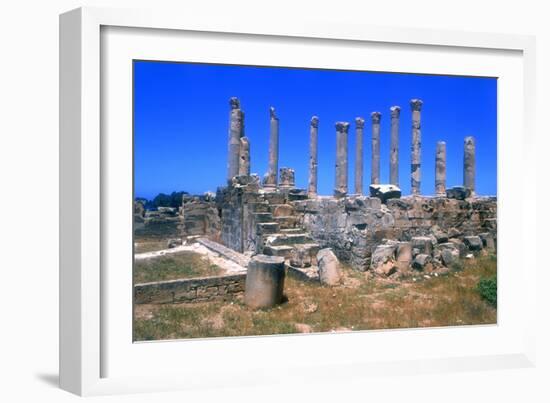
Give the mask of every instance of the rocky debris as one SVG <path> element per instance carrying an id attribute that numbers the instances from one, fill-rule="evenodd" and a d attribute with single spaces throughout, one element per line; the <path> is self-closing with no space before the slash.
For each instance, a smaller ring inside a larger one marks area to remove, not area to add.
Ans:
<path id="1" fill-rule="evenodd" d="M 290 257 L 289 262 L 291 266 L 300 268 L 309 267 L 312 265 L 310 250 L 302 245 L 296 245 L 290 253 Z"/>
<path id="2" fill-rule="evenodd" d="M 373 184 L 369 186 L 369 188 L 371 197 L 376 197 L 380 199 L 382 203 L 386 203 L 387 200 L 392 199 L 399 199 L 401 196 L 401 192 L 400 188 L 395 185 L 387 184 Z"/>
<path id="3" fill-rule="evenodd" d="M 449 239 L 451 238 L 455 238 L 459 237 L 463 235 L 462 231 L 458 230 L 458 229 L 453 227 L 448 230 L 448 235 Z"/>
<path id="4" fill-rule="evenodd" d="M 460 251 L 457 245 L 451 241 L 447 243 L 439 244 L 438 249 L 440 253 L 440 258 L 443 264 L 448 267 L 452 267 L 452 265 L 458 262 L 460 258 Z"/>
<path id="5" fill-rule="evenodd" d="M 431 234 L 436 238 L 437 243 L 444 243 L 448 241 L 449 237 L 448 233 L 442 230 L 438 225 L 433 225 L 430 230 Z"/>
<path id="6" fill-rule="evenodd" d="M 397 271 L 398 268 L 395 262 L 395 252 L 398 247 L 398 243 L 394 242 L 389 242 L 389 243 L 378 245 L 373 252 L 371 256 L 371 269 L 377 274 L 383 276 L 389 276 Z"/>
<path id="7" fill-rule="evenodd" d="M 419 252 L 417 253 L 413 253 L 413 255 L 420 254 L 424 254 L 431 255 L 433 250 L 433 245 L 432 238 L 431 238 L 427 236 L 420 236 L 418 237 L 413 237 L 411 238 L 411 242 L 413 250 L 415 249 Z"/>
<path id="8" fill-rule="evenodd" d="M 169 239 L 167 242 L 167 248 L 172 249 L 170 248 L 174 248 L 178 246 L 181 246 L 183 243 L 181 238 L 172 238 L 174 239 Z"/>
<path id="9" fill-rule="evenodd" d="M 483 248 L 483 244 L 481 238 L 478 236 L 465 236 L 464 239 L 464 243 L 468 248 L 471 251 L 479 251 Z"/>
<path id="10" fill-rule="evenodd" d="M 496 250 L 495 237 L 493 236 L 489 233 L 480 233 L 479 236 L 481 238 L 484 249 L 485 248 L 489 251 L 494 251 Z"/>
<path id="11" fill-rule="evenodd" d="M 339 260 L 330 248 L 326 248 L 320 250 L 317 254 L 317 262 L 319 270 L 319 278 L 321 283 L 327 285 L 332 286 L 340 284 L 342 276 L 342 272 Z"/>
<path id="12" fill-rule="evenodd" d="M 459 251 L 459 254 L 461 258 L 465 257 L 467 252 L 467 248 L 465 244 L 459 239 L 455 238 L 451 238 L 453 239 L 450 239 L 450 243 L 454 244 Z"/>
<path id="13" fill-rule="evenodd" d="M 413 261 L 412 265 L 413 269 L 420 271 L 424 270 L 424 269 L 428 268 L 427 266 L 432 263 L 432 258 L 431 256 L 427 254 L 422 253 L 417 255 L 416 256 Z"/>
<path id="14" fill-rule="evenodd" d="M 471 196 L 471 191 L 462 186 L 454 186 L 454 187 L 447 189 L 446 190 L 446 194 L 447 198 L 451 199 L 464 200 Z"/>

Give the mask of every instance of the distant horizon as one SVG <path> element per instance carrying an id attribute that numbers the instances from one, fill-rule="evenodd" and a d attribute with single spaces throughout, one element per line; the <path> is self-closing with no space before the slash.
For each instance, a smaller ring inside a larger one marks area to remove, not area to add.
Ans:
<path id="1" fill-rule="evenodd" d="M 363 191 L 367 195 L 370 182 L 371 136 L 371 111 L 381 111 L 381 183 L 389 183 L 389 107 L 396 105 L 401 106 L 399 164 L 399 185 L 404 196 L 410 195 L 410 157 L 411 123 L 410 99 L 419 98 L 423 100 L 422 117 L 422 168 L 421 195 L 434 196 L 436 142 L 440 140 L 447 142 L 447 188 L 462 184 L 463 137 L 473 135 L 476 140 L 476 193 L 481 196 L 497 196 L 497 78 L 438 76 L 414 74 L 342 71 L 275 67 L 237 66 L 165 62 L 134 61 L 134 198 L 142 197 L 150 200 L 158 194 L 184 191 L 194 195 L 200 195 L 226 185 L 229 97 L 238 96 L 245 115 L 245 134 L 251 142 L 251 171 L 262 178 L 267 170 L 269 127 L 269 107 L 274 106 L 280 121 L 279 167 L 292 167 L 296 173 L 296 187 L 307 188 L 309 153 L 309 122 L 313 115 L 319 116 L 319 195 L 331 196 L 334 188 L 335 134 L 334 122 L 350 121 L 348 145 L 349 195 L 354 193 L 355 117 L 365 118 Z"/>

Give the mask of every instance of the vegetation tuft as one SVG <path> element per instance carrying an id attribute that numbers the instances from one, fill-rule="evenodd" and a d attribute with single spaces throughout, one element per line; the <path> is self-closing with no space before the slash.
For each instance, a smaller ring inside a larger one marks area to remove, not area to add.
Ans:
<path id="1" fill-rule="evenodd" d="M 477 285 L 477 289 L 482 298 L 486 300 L 490 304 L 495 307 L 497 306 L 497 279 L 496 275 L 488 278 L 481 278 Z"/>

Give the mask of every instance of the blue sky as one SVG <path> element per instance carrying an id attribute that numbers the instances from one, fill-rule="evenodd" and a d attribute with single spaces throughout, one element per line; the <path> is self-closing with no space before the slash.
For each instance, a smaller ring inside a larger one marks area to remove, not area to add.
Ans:
<path id="1" fill-rule="evenodd" d="M 403 194 L 410 194 L 411 113 L 408 100 L 420 97 L 424 103 L 422 111 L 422 194 L 434 194 L 435 158 L 436 141 L 442 140 L 447 142 L 447 187 L 462 184 L 463 139 L 470 134 L 476 138 L 477 175 L 476 191 L 482 195 L 497 195 L 496 163 L 497 137 L 497 79 L 491 78 L 443 76 L 268 67 L 236 66 L 164 62 L 134 61 L 134 148 L 135 196 L 150 198 L 161 192 L 184 191 L 195 194 L 213 191 L 226 183 L 229 97 L 237 96 L 245 113 L 245 133 L 251 144 L 251 171 L 262 176 L 267 170 L 269 127 L 269 107 L 274 105 L 280 120 L 279 167 L 287 166 L 295 169 L 297 187 L 307 188 L 309 124 L 312 115 L 319 116 L 319 193 L 326 196 L 334 193 L 335 121 L 349 121 L 349 190 L 353 192 L 355 143 L 354 120 L 357 116 L 365 117 L 364 189 L 368 190 L 370 179 L 370 115 L 372 111 L 381 111 L 381 184 L 389 181 L 390 106 L 401 106 L 399 172 L 400 184 Z"/>

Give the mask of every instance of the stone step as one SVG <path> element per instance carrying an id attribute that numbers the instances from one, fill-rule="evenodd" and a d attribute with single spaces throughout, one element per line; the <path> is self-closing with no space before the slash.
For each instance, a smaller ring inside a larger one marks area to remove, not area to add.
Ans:
<path id="1" fill-rule="evenodd" d="M 275 234 L 279 232 L 279 224 L 276 222 L 261 222 L 263 223 L 258 223 L 256 226 L 256 230 L 258 234 L 262 235 Z"/>
<path id="2" fill-rule="evenodd" d="M 281 228 L 295 228 L 298 222 L 298 217 L 292 216 L 281 216 L 277 217 L 273 217 L 273 221 L 274 221 L 279 223 Z"/>
<path id="3" fill-rule="evenodd" d="M 301 232 L 303 233 L 291 233 L 293 234 L 278 233 L 272 234 L 266 237 L 264 245 L 269 246 L 287 245 L 300 244 L 313 243 L 313 240 L 309 234 Z"/>
<path id="4" fill-rule="evenodd" d="M 288 234 L 295 234 L 304 233 L 304 229 L 302 228 L 282 228 L 278 231 L 281 233 Z"/>
<path id="5" fill-rule="evenodd" d="M 293 216 L 295 213 L 295 209 L 292 205 L 288 204 L 272 204 L 271 206 L 271 210 L 273 214 L 274 217 L 287 216 Z"/>
<path id="6" fill-rule="evenodd" d="M 280 245 L 276 246 L 265 246 L 263 249 L 263 254 L 273 256 L 278 256 L 286 258 L 284 259 L 289 259 L 291 254 L 294 249 L 294 247 L 293 246 L 285 245 Z"/>
<path id="7" fill-rule="evenodd" d="M 250 210 L 250 211 L 258 213 L 262 212 L 271 213 L 270 207 L 269 203 L 265 202 L 257 203 L 259 202 L 252 202 L 247 204 L 247 205 Z"/>
<path id="8" fill-rule="evenodd" d="M 263 194 L 264 201 L 265 200 L 270 204 L 284 204 L 286 200 L 286 196 L 284 193 L 276 192 L 267 192 Z"/>
<path id="9" fill-rule="evenodd" d="M 269 212 L 254 212 L 253 215 L 256 222 L 257 223 L 261 223 L 272 222 L 274 221 L 273 218 L 272 214 Z"/>

